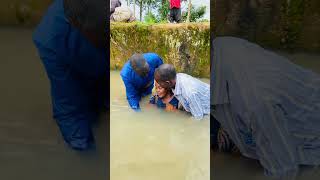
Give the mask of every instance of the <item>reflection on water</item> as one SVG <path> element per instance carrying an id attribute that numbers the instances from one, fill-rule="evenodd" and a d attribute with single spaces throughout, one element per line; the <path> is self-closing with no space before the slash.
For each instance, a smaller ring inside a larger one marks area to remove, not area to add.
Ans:
<path id="1" fill-rule="evenodd" d="M 141 104 L 142 112 L 136 113 L 129 109 L 125 95 L 125 89 L 118 71 L 113 71 L 111 74 L 111 112 L 110 116 L 111 144 L 110 154 L 111 160 L 110 166 L 111 180 L 124 180 L 128 179 L 133 180 L 209 180 L 210 161 L 209 142 L 209 118 L 202 121 L 198 121 L 191 119 L 190 115 L 185 113 L 167 113 L 153 107 L 146 107 L 149 98 L 144 99 Z"/>

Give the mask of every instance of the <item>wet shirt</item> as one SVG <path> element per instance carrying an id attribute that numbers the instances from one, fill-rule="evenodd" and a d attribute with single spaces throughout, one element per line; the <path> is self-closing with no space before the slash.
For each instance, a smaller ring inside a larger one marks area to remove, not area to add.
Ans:
<path id="1" fill-rule="evenodd" d="M 66 69 L 71 68 L 75 72 L 82 74 L 87 77 L 95 78 L 100 76 L 107 75 L 108 64 L 105 48 L 98 49 L 91 44 L 82 34 L 78 29 L 74 28 L 66 18 L 64 12 L 63 4 L 63 0 L 55 0 L 53 4 L 49 7 L 48 12 L 44 17 L 41 22 L 37 27 L 33 35 L 33 39 L 39 51 L 41 59 L 54 59 L 54 62 L 48 60 L 44 62 L 49 64 L 47 65 L 54 66 L 59 66 L 60 69 Z"/>
<path id="2" fill-rule="evenodd" d="M 170 9 L 175 8 L 181 8 L 181 0 L 170 0 Z"/>
<path id="3" fill-rule="evenodd" d="M 53 115 L 59 126 L 65 140 L 75 148 L 86 148 L 92 139 L 90 123 L 98 118 L 96 111 L 103 102 L 107 106 L 109 105 L 107 84 L 109 79 L 107 71 L 109 68 L 109 64 L 107 60 L 107 52 L 105 48 L 98 49 L 85 38 L 80 31 L 73 27 L 66 18 L 64 13 L 63 0 L 55 0 L 48 10 L 35 30 L 33 36 L 33 40 L 38 50 L 41 59 L 47 72 L 51 85 L 51 91 L 53 111 Z"/>
<path id="4" fill-rule="evenodd" d="M 149 65 L 150 69 L 150 70 L 147 76 L 143 78 L 134 71 L 129 61 L 124 65 L 122 69 L 120 74 L 125 85 L 126 89 L 126 93 L 127 99 L 129 104 L 132 109 L 140 109 L 139 102 L 143 96 L 145 96 L 151 94 L 154 84 L 154 75 L 155 69 L 159 67 L 163 62 L 161 58 L 157 54 L 153 53 L 145 53 L 143 55 Z"/>
<path id="5" fill-rule="evenodd" d="M 182 73 L 178 73 L 176 79 L 176 83 L 175 88 L 173 92 L 175 96 L 179 101 L 187 112 L 191 112 L 191 113 L 195 118 L 199 120 L 203 118 L 204 115 L 208 115 L 210 112 L 210 85 L 203 82 L 189 75 Z"/>
<path id="6" fill-rule="evenodd" d="M 157 105 L 158 108 L 166 109 L 167 105 L 167 104 L 163 102 L 161 98 L 157 95 L 155 95 L 151 97 L 149 102 L 150 104 L 154 104 Z M 172 106 L 175 109 L 179 109 L 179 102 L 177 98 L 173 97 L 172 98 L 168 104 Z"/>

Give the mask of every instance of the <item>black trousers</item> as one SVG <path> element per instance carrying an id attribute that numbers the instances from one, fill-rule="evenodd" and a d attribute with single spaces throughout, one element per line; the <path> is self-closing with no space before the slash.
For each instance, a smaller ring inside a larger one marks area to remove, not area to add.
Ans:
<path id="1" fill-rule="evenodd" d="M 169 10 L 171 11 L 170 12 L 169 20 L 172 24 L 173 22 L 180 23 L 181 21 L 181 8 L 173 8 Z"/>

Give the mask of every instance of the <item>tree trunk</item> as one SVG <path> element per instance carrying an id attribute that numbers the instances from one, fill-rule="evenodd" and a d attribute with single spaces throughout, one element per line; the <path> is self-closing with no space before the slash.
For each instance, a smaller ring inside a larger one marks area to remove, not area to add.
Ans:
<path id="1" fill-rule="evenodd" d="M 142 21 L 143 7 L 143 2 L 144 1 L 140 0 L 140 21 Z"/>
<path id="2" fill-rule="evenodd" d="M 136 0 L 134 0 L 133 7 L 133 13 L 135 17 L 136 15 L 136 7 L 135 9 L 136 5 Z"/>
<path id="3" fill-rule="evenodd" d="M 191 11 L 192 5 L 191 0 L 189 0 L 188 9 L 187 19 L 186 22 L 189 23 L 190 21 Z"/>

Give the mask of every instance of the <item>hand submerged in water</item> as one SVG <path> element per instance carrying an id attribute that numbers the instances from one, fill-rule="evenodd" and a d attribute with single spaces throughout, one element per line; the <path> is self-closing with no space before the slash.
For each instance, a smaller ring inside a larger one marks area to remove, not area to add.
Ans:
<path id="1" fill-rule="evenodd" d="M 133 106 L 132 109 L 136 112 L 141 112 L 141 109 L 138 107 Z"/>

